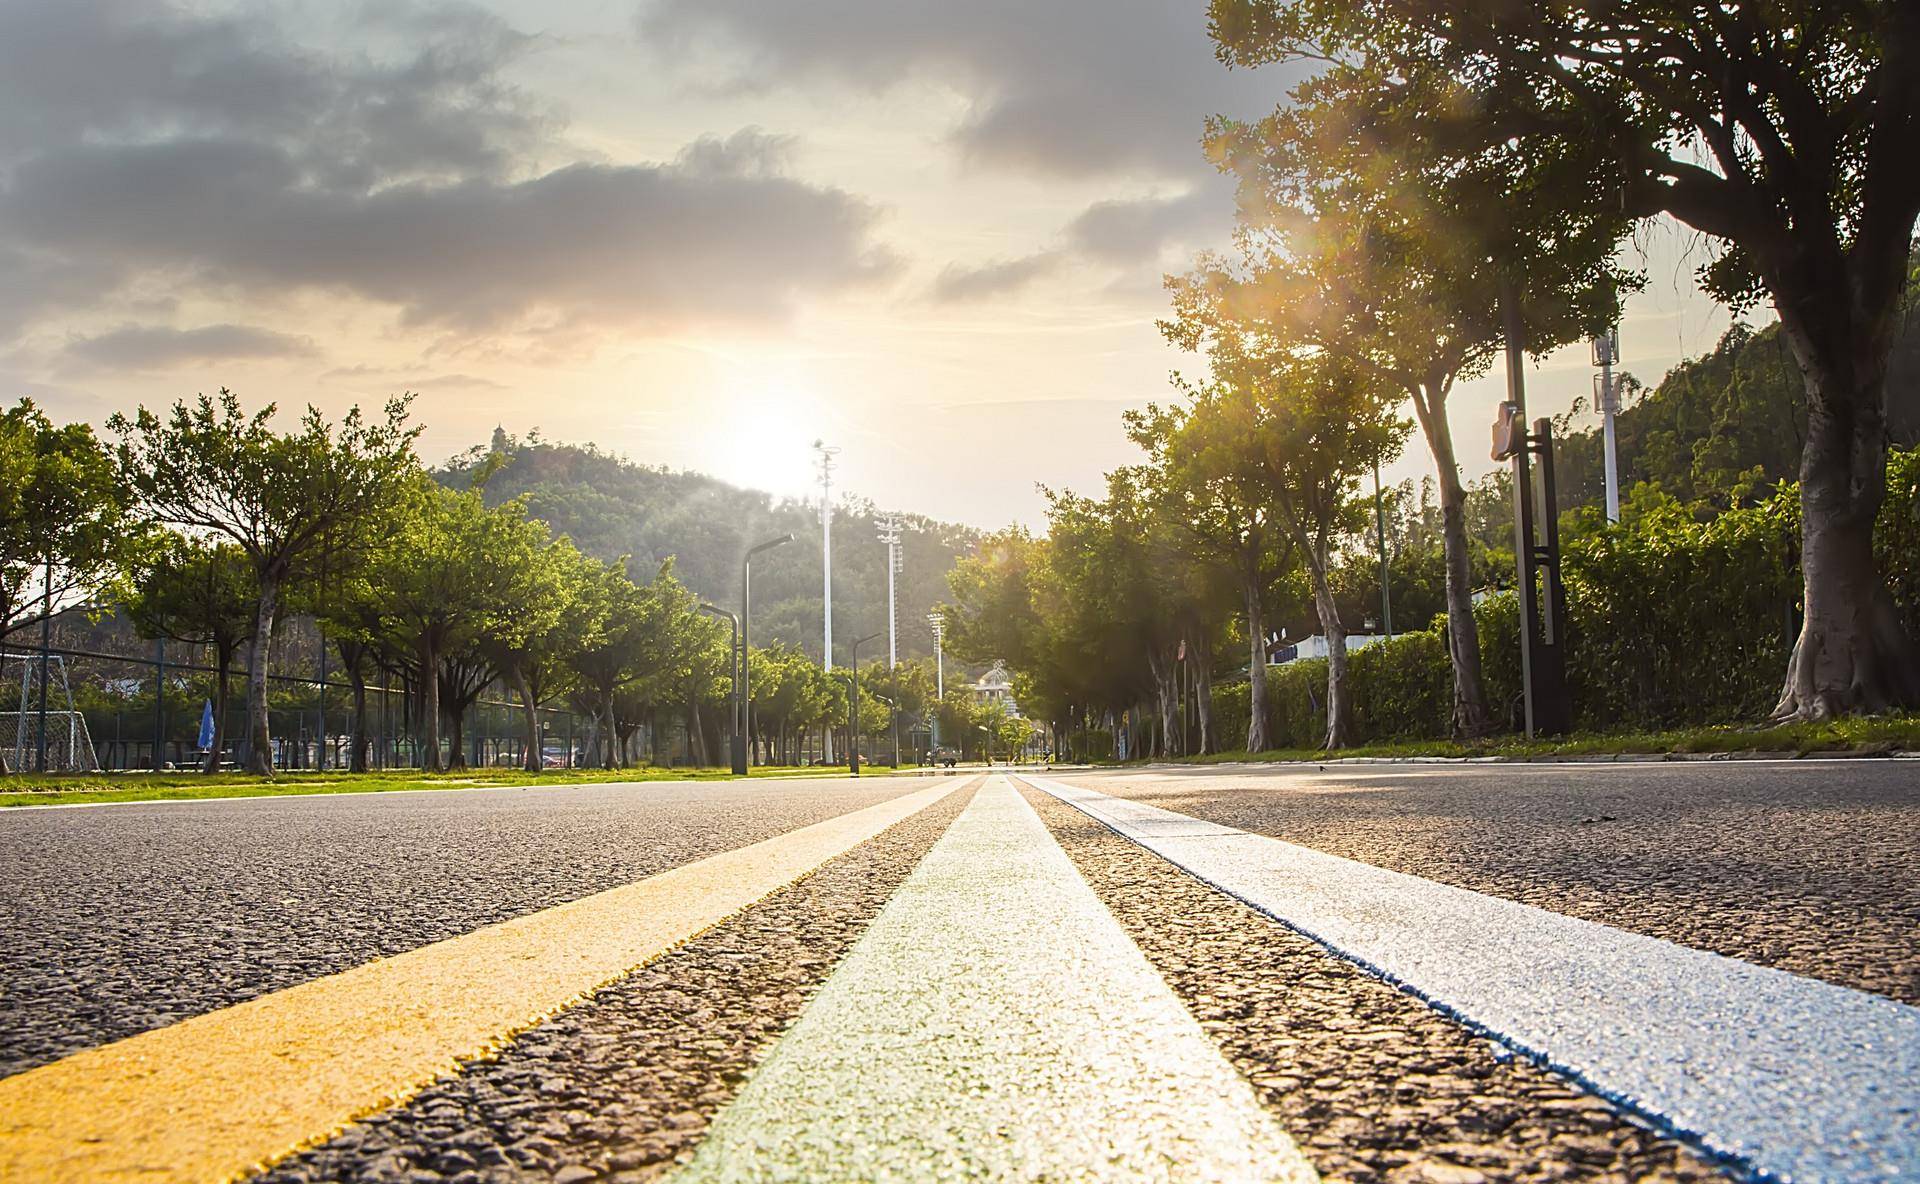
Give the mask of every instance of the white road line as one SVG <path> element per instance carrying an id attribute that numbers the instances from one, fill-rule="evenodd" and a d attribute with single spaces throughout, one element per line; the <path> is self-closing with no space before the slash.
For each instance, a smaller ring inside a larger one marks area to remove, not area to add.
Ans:
<path id="1" fill-rule="evenodd" d="M 1594 1089 L 1739 1162 L 1758 1177 L 1796 1182 L 1920 1180 L 1920 1010 L 1880 997 L 1376 867 L 1045 778 L 1025 779 L 1206 881 L 1422 996 L 1439 1008 L 1541 1059 Z"/>
<path id="2" fill-rule="evenodd" d="M 1039 819 L 1003 776 L 994 776 L 926 856 L 713 1128 L 677 1182 L 726 1181 L 1313 1181 L 1314 1172 L 1087 886 Z"/>

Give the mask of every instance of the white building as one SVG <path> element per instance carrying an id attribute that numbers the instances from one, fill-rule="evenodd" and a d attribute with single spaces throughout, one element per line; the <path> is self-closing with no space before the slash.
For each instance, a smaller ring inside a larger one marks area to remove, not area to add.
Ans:
<path id="1" fill-rule="evenodd" d="M 1002 662 L 995 661 L 989 669 L 969 687 L 975 701 L 989 706 L 1003 704 L 1011 714 L 1019 715 L 1018 707 L 1012 692 L 1012 678 Z"/>
<path id="2" fill-rule="evenodd" d="M 1284 665 L 1297 660 L 1328 657 L 1330 650 L 1328 639 L 1324 635 L 1316 634 L 1294 642 L 1283 645 L 1270 653 L 1270 664 Z M 1388 639 L 1385 634 L 1347 634 L 1346 645 L 1349 653 Z"/>

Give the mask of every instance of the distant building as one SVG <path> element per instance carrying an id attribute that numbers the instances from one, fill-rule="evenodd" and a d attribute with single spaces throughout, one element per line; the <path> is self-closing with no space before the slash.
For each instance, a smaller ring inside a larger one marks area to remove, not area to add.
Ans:
<path id="1" fill-rule="evenodd" d="M 1018 707 L 1013 694 L 1011 677 L 1002 662 L 996 661 L 969 689 L 975 701 L 989 706 L 1003 704 L 1011 714 L 1019 715 Z"/>
<path id="2" fill-rule="evenodd" d="M 1294 642 L 1285 643 L 1270 652 L 1269 660 L 1272 664 L 1284 665 L 1296 660 L 1327 657 L 1329 653 L 1329 643 L 1324 635 L 1317 634 Z M 1388 639 L 1385 634 L 1348 634 L 1346 640 L 1347 650 L 1351 652 Z"/>

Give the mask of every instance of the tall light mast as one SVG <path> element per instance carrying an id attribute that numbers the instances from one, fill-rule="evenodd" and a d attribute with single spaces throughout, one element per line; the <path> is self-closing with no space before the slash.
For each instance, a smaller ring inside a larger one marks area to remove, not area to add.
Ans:
<path id="1" fill-rule="evenodd" d="M 1611 524 L 1620 520 L 1615 419 L 1617 408 L 1617 390 L 1612 371 L 1619 359 L 1619 337 L 1616 325 L 1604 335 L 1592 339 L 1593 361 L 1601 372 L 1595 377 L 1596 399 L 1602 414 L 1606 517 Z"/>
<path id="2" fill-rule="evenodd" d="M 944 615 L 938 612 L 932 612 L 926 616 L 935 642 L 936 652 L 936 703 L 944 703 L 944 677 L 943 644 L 945 622 Z M 939 711 L 937 705 L 933 716 L 932 739 L 933 746 L 937 748 L 939 744 Z"/>
<path id="3" fill-rule="evenodd" d="M 816 453 L 822 491 L 821 513 L 823 546 L 823 669 L 830 672 L 833 667 L 832 642 L 831 536 L 832 506 L 831 497 L 832 473 L 840 447 L 825 445 L 822 440 L 816 439 L 812 446 Z M 826 728 L 823 740 L 823 758 L 830 763 L 832 759 L 831 728 Z"/>
<path id="4" fill-rule="evenodd" d="M 902 570 L 901 522 L 898 516 L 890 514 L 879 520 L 879 540 L 886 544 L 888 552 L 888 607 L 887 626 L 888 648 L 888 669 L 892 670 L 897 664 L 896 574 Z"/>

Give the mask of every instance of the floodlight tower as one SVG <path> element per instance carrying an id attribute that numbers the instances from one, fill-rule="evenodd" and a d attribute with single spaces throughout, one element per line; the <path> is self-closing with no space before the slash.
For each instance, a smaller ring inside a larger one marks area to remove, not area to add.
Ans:
<path id="1" fill-rule="evenodd" d="M 935 642 L 936 652 L 936 703 L 944 703 L 944 680 L 943 643 L 945 624 L 944 614 L 933 612 L 926 616 Z M 937 706 L 933 716 L 932 743 L 936 749 L 939 744 L 939 710 Z"/>
<path id="2" fill-rule="evenodd" d="M 816 453 L 822 491 L 821 511 L 823 538 L 823 669 L 830 672 L 833 668 L 832 637 L 831 542 L 832 503 L 831 499 L 832 473 L 840 447 L 826 445 L 819 438 L 811 445 Z M 823 740 L 823 757 L 828 763 L 832 761 L 831 729 L 827 728 Z"/>
<path id="3" fill-rule="evenodd" d="M 1609 523 L 1618 523 L 1620 519 L 1615 424 L 1618 390 L 1612 371 L 1619 360 L 1619 334 L 1617 325 L 1605 334 L 1592 340 L 1593 362 L 1601 371 L 1595 378 L 1596 401 L 1602 413 L 1606 515 Z"/>
<path id="4" fill-rule="evenodd" d="M 888 609 L 887 626 L 888 648 L 888 669 L 892 670 L 897 662 L 896 574 L 902 570 L 901 523 L 898 515 L 889 514 L 879 521 L 879 540 L 886 544 L 888 552 Z"/>

